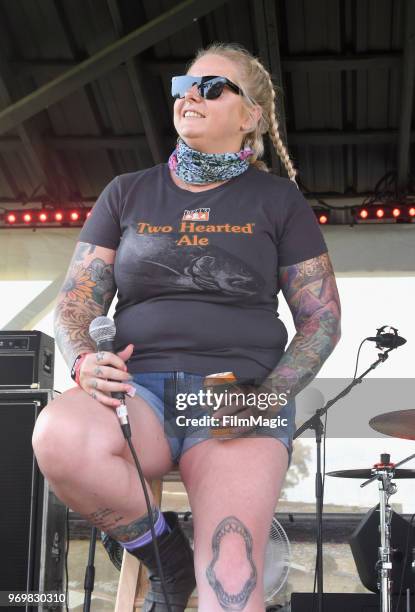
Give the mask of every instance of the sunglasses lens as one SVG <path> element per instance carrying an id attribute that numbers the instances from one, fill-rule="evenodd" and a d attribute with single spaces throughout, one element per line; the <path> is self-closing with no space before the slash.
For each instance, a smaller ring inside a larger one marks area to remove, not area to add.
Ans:
<path id="1" fill-rule="evenodd" d="M 183 98 L 188 90 L 194 85 L 200 83 L 200 78 L 185 75 L 181 76 L 172 77 L 172 84 L 171 93 L 172 97 L 176 99 L 179 98 Z"/>
<path id="2" fill-rule="evenodd" d="M 196 84 L 198 87 L 199 95 L 203 96 L 206 99 L 216 99 L 221 95 L 226 84 L 226 82 L 218 77 L 214 77 L 201 83 L 202 79 L 201 77 L 194 77 L 187 75 L 172 77 L 172 82 L 171 93 L 173 98 L 183 98 L 188 90 L 192 88 Z"/>
<path id="3" fill-rule="evenodd" d="M 206 99 L 215 99 L 219 97 L 222 93 L 225 85 L 225 83 L 221 81 L 215 81 L 217 82 L 210 81 L 212 82 L 207 82 L 204 86 L 204 95 Z"/>

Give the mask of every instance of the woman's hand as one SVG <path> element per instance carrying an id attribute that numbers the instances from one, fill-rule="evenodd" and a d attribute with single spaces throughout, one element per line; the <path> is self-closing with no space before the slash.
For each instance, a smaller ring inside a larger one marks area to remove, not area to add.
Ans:
<path id="1" fill-rule="evenodd" d="M 79 385 L 91 396 L 106 406 L 115 407 L 121 404 L 119 400 L 111 397 L 111 392 L 120 391 L 133 396 L 136 389 L 132 386 L 125 383 L 133 378 L 128 373 L 125 363 L 131 356 L 134 349 L 134 345 L 130 343 L 127 347 L 115 354 L 108 351 L 100 351 L 93 353 L 88 353 L 80 365 L 79 378 Z"/>
<path id="2" fill-rule="evenodd" d="M 211 389 L 215 394 L 224 393 L 224 395 L 218 409 L 211 411 L 211 415 L 216 419 L 219 424 L 211 427 L 211 432 L 216 436 L 227 439 L 240 437 L 248 434 L 256 430 L 259 425 L 254 423 L 260 416 L 268 418 L 278 412 L 278 406 L 272 405 L 267 401 L 268 395 L 273 391 L 265 379 L 260 385 L 256 385 L 239 383 L 220 385 L 216 385 Z M 246 418 L 246 423 L 241 420 Z M 225 420 L 224 417 L 232 417 Z M 237 397 L 232 394 L 238 394 Z"/>

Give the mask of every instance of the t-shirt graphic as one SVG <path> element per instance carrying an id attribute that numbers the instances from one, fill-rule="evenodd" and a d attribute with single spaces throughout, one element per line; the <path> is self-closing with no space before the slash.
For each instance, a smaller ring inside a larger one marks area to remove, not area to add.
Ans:
<path id="1" fill-rule="evenodd" d="M 130 372 L 169 371 L 184 371 L 206 375 L 214 372 L 233 371 L 237 377 L 262 379 L 275 367 L 283 354 L 288 339 L 286 329 L 278 315 L 279 269 L 321 255 L 327 248 L 312 209 L 292 181 L 250 166 L 244 173 L 215 188 L 197 192 L 182 189 L 172 181 L 167 162 L 150 168 L 117 176 L 104 189 L 80 232 L 79 240 L 115 250 L 114 276 L 118 292 L 114 318 L 117 330 L 114 347 L 118 350 L 132 342 L 136 348 L 128 364 Z"/>
<path id="2" fill-rule="evenodd" d="M 265 280 L 258 271 L 238 257 L 228 252 L 225 248 L 214 245 L 177 247 L 182 235 L 177 233 L 152 235 L 138 234 L 131 226 L 125 233 L 123 257 L 135 262 L 133 282 L 145 284 L 147 291 L 147 298 L 175 292 L 187 293 L 191 292 L 208 293 L 217 293 L 224 296 L 239 297 L 255 296 L 265 285 Z"/>

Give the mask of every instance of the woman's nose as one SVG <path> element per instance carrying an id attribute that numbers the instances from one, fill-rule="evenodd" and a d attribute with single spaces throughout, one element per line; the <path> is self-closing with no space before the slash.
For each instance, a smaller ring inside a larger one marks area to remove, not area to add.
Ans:
<path id="1" fill-rule="evenodd" d="M 196 84 L 193 85 L 193 86 L 186 91 L 184 96 L 185 100 L 189 98 L 195 98 L 199 99 L 201 98 L 198 88 Z"/>

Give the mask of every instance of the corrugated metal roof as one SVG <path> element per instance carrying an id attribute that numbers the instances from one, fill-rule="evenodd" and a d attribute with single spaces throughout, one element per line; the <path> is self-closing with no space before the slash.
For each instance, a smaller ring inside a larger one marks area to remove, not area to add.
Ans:
<path id="1" fill-rule="evenodd" d="M 379 180 L 387 171 L 414 172 L 413 147 L 411 130 L 414 113 L 413 86 L 415 54 L 415 35 L 407 20 L 415 15 L 414 0 L 230 0 L 170 2 L 163 0 L 140 1 L 120 0 L 0 0 L 0 203 L 19 202 L 48 193 L 59 199 L 94 199 L 114 175 L 148 167 L 167 158 L 174 146 L 176 136 L 172 120 L 171 75 L 182 72 L 196 50 L 214 40 L 240 42 L 272 68 L 275 83 L 282 77 L 283 99 L 278 107 L 282 134 L 287 133 L 287 143 L 303 187 L 322 195 L 335 194 L 353 195 L 371 193 Z M 30 112 L 46 84 L 106 50 L 105 70 L 94 64 L 85 83 L 73 81 L 68 94 L 55 88 L 47 108 Z M 142 49 L 138 54 L 131 51 L 114 65 L 114 43 L 154 20 L 160 21 L 158 32 L 151 28 L 135 39 Z M 9 109 L 20 100 L 20 109 Z M 24 109 L 24 121 L 17 113 Z M 281 172 L 274 161 L 274 172 Z"/>

